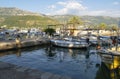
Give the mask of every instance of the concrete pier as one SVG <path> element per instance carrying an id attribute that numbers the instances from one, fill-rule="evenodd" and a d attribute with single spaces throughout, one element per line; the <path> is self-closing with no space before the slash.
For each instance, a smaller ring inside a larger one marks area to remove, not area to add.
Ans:
<path id="1" fill-rule="evenodd" d="M 19 39 L 13 40 L 3 41 L 5 40 L 1 41 L 0 42 L 0 51 L 6 50 L 15 49 L 26 47 L 32 46 L 45 44 L 48 43 L 48 40 L 44 38 L 35 38 L 37 39 L 33 38 L 28 38 L 30 39 Z"/>

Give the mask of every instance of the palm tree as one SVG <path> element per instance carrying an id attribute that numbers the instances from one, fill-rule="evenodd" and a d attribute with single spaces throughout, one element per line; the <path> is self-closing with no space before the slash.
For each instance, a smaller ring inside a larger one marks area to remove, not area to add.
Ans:
<path id="1" fill-rule="evenodd" d="M 117 25 L 115 24 L 111 24 L 111 30 L 113 31 L 113 35 L 116 33 L 114 33 L 115 31 L 118 36 L 118 30 L 119 32 L 118 28 L 119 29 Z"/>
<path id="2" fill-rule="evenodd" d="M 105 23 L 100 23 L 99 28 L 101 30 L 105 30 L 107 26 L 107 24 Z"/>
<path id="3" fill-rule="evenodd" d="M 115 36 L 117 35 L 116 39 L 115 37 L 114 40 L 116 40 L 116 45 L 115 43 L 116 48 L 116 52 L 118 47 L 118 42 L 119 32 L 119 28 L 116 24 L 112 24 L 111 28 L 113 32 L 114 35 L 114 31 L 115 33 L 116 31 Z"/>
<path id="4" fill-rule="evenodd" d="M 72 27 L 70 28 L 71 30 L 70 29 L 70 34 L 73 35 L 74 31 L 75 30 L 77 25 L 83 24 L 83 23 L 78 16 L 72 16 L 74 17 L 70 18 L 67 24 L 70 25 L 72 24 Z"/>
<path id="5" fill-rule="evenodd" d="M 105 23 L 101 23 L 97 26 L 98 32 L 98 34 L 100 30 L 105 30 L 107 28 L 107 24 Z"/>

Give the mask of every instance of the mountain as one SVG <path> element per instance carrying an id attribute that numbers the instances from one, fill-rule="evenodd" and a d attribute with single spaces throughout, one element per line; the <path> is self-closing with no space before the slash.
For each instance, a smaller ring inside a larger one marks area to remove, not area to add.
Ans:
<path id="1" fill-rule="evenodd" d="M 0 26 L 4 26 L 4 25 L 8 27 L 8 28 L 10 27 L 14 27 L 18 28 L 16 27 L 23 28 L 29 28 L 34 27 L 32 28 L 38 27 L 45 28 L 49 25 L 50 25 L 54 24 L 52 25 L 59 23 L 57 21 L 48 17 L 36 16 L 30 15 L 26 15 L 28 16 L 15 16 L 1 17 L 0 24 Z"/>
<path id="2" fill-rule="evenodd" d="M 11 27 L 18 27 L 22 28 L 25 27 L 23 28 L 36 27 L 45 28 L 49 25 L 61 24 L 66 23 L 67 23 L 70 18 L 74 16 L 75 16 L 77 15 L 58 15 L 48 16 L 43 14 L 37 13 L 32 12 L 23 10 L 13 7 L 0 7 L 0 26 L 7 26 L 8 28 Z M 84 22 L 86 23 L 90 23 L 92 25 L 99 25 L 101 23 L 105 23 L 109 25 L 113 24 L 117 24 L 117 26 L 119 21 L 120 23 L 120 17 L 116 17 L 102 16 L 77 16 L 79 18 Z"/>
<path id="3" fill-rule="evenodd" d="M 109 25 L 112 24 L 118 24 L 118 23 L 120 19 L 120 17 L 116 17 L 102 16 L 76 16 L 79 17 L 82 21 L 87 23 L 87 22 L 94 25 L 97 25 L 101 23 L 105 23 Z M 50 16 L 53 18 L 57 20 L 62 23 L 67 23 L 70 18 L 76 15 L 53 15 L 55 16 Z"/>
<path id="4" fill-rule="evenodd" d="M 40 15 L 42 14 L 35 13 L 28 11 L 23 10 L 13 7 L 6 7 L 8 8 L 4 7 L 0 7 L 0 15 L 5 16 L 18 16 L 31 15 Z"/>
<path id="5" fill-rule="evenodd" d="M 8 28 L 13 27 L 19 28 L 17 27 L 21 28 L 25 28 L 38 27 L 45 28 L 49 25 L 53 24 L 53 25 L 59 22 L 56 21 L 56 20 L 49 17 L 45 15 L 31 12 L 22 10 L 17 8 L 0 8 L 0 26 L 7 26 Z"/>
<path id="6" fill-rule="evenodd" d="M 94 24 L 106 23 L 107 25 L 116 24 L 118 25 L 118 23 L 120 19 L 119 17 L 115 17 L 103 16 L 82 16 L 81 18 L 84 20 L 89 21 Z"/>

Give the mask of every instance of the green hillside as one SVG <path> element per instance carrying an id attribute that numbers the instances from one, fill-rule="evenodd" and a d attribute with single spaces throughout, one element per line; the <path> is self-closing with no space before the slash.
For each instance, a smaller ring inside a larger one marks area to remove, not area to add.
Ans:
<path id="1" fill-rule="evenodd" d="M 88 22 L 94 25 L 99 25 L 101 23 L 106 23 L 108 25 L 114 24 L 118 24 L 118 23 L 120 19 L 119 17 L 115 17 L 101 16 L 76 16 L 78 17 L 84 22 Z M 75 15 L 56 15 L 54 16 L 50 16 L 53 18 L 57 20 L 62 23 L 64 23 L 68 22 L 69 19 Z"/>
<path id="2" fill-rule="evenodd" d="M 5 16 L 17 16 L 30 15 L 41 15 L 41 14 L 28 11 L 22 10 L 18 8 L 14 7 L 0 7 L 0 15 Z"/>
<path id="3" fill-rule="evenodd" d="M 116 17 L 102 16 L 82 16 L 81 18 L 84 20 L 90 21 L 91 23 L 96 24 L 105 23 L 109 25 L 112 24 L 118 24 L 120 18 Z"/>
<path id="4" fill-rule="evenodd" d="M 39 27 L 43 28 L 47 27 L 47 25 L 53 24 L 57 24 L 58 22 L 57 21 L 47 17 L 39 16 L 9 16 L 5 17 L 0 17 L 0 26 L 4 26 L 5 24 L 9 29 L 9 27 L 13 27 L 26 28 L 35 27 Z"/>
<path id="5" fill-rule="evenodd" d="M 13 7 L 0 7 L 0 26 L 7 26 L 7 28 L 14 27 L 24 28 L 39 27 L 43 28 L 47 27 L 47 25 L 57 24 L 59 23 L 55 20 L 49 17 L 39 13 L 40 14 L 32 12 L 23 10 Z"/>
<path id="6" fill-rule="evenodd" d="M 38 13 L 40 14 L 32 12 L 23 10 L 16 8 L 12 7 L 14 8 L 6 8 L 2 7 L 2 9 L 0 6 L 0 26 L 6 26 L 8 28 L 12 27 L 27 28 L 36 27 L 45 28 L 49 25 L 62 24 L 64 24 L 68 22 L 70 18 L 72 18 L 74 16 L 76 15 L 60 15 L 48 16 Z M 76 16 L 79 18 L 85 23 L 87 23 L 87 22 L 93 25 L 99 25 L 101 23 L 106 23 L 108 25 L 114 24 L 118 25 L 118 23 L 120 19 L 120 17 L 116 17 L 100 16 Z"/>

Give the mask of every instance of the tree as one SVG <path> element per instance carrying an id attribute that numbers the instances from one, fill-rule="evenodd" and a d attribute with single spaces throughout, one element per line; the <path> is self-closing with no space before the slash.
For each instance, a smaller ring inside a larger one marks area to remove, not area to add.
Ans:
<path id="1" fill-rule="evenodd" d="M 107 24 L 105 23 L 100 23 L 99 28 L 101 30 L 105 30 L 107 26 Z"/>
<path id="2" fill-rule="evenodd" d="M 51 28 L 48 28 L 44 30 L 45 33 L 50 35 L 50 36 L 54 34 L 56 32 L 55 29 Z"/>
<path id="3" fill-rule="evenodd" d="M 83 23 L 80 19 L 79 17 L 75 16 L 73 16 L 73 17 L 69 19 L 68 23 L 77 24 L 83 24 Z"/>
<path id="4" fill-rule="evenodd" d="M 98 33 L 98 37 L 99 35 L 100 30 L 105 30 L 107 28 L 107 24 L 105 23 L 100 23 L 97 27 Z"/>
<path id="5" fill-rule="evenodd" d="M 76 16 L 73 16 L 73 17 L 69 19 L 68 23 L 69 24 L 67 25 L 72 24 L 72 27 L 70 28 L 71 30 L 70 29 L 70 34 L 73 35 L 75 28 L 76 30 L 76 25 L 80 24 L 79 25 L 84 23 L 80 20 L 80 18 Z"/>
<path id="6" fill-rule="evenodd" d="M 119 28 L 116 24 L 112 24 L 111 27 L 112 32 L 113 30 L 113 36 L 115 31 L 116 32 L 115 35 L 116 36 L 118 37 L 114 37 L 114 40 L 116 40 L 116 45 L 115 43 L 116 49 L 117 52 L 118 44 L 119 32 Z"/>
<path id="7" fill-rule="evenodd" d="M 111 27 L 112 32 L 113 30 L 113 36 L 115 31 L 118 36 L 119 34 L 119 29 L 117 25 L 116 24 L 112 24 Z"/>

